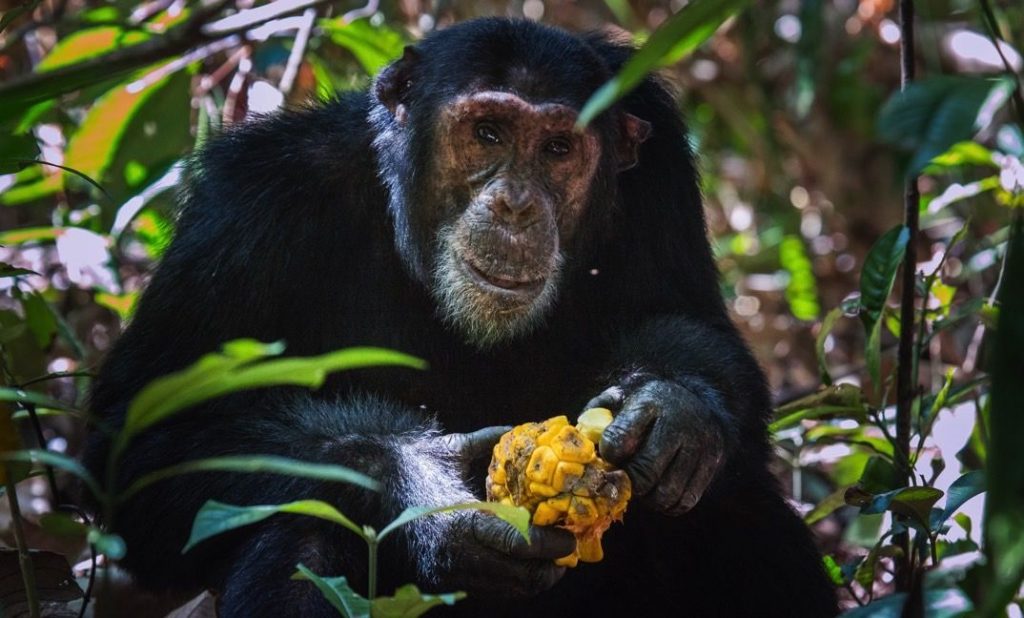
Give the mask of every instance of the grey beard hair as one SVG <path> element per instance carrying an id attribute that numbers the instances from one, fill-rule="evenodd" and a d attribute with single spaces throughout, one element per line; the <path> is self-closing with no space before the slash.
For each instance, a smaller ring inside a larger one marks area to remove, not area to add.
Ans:
<path id="1" fill-rule="evenodd" d="M 556 262 L 539 295 L 529 306 L 509 306 L 501 299 L 480 289 L 463 271 L 451 241 L 454 236 L 451 226 L 446 226 L 438 232 L 441 241 L 438 246 L 433 277 L 432 293 L 438 305 L 439 313 L 446 323 L 462 333 L 467 342 L 482 350 L 527 334 L 543 324 L 548 312 L 556 300 L 564 259 L 559 251 L 556 255 Z"/>

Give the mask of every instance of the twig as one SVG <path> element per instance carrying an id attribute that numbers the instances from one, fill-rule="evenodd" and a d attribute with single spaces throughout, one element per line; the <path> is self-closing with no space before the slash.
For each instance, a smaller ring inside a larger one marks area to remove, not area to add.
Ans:
<path id="1" fill-rule="evenodd" d="M 229 4 L 230 0 L 218 0 L 213 5 L 199 10 L 185 22 L 163 34 L 138 44 L 46 72 L 23 75 L 0 86 L 0 98 L 5 108 L 28 105 L 79 89 L 87 85 L 118 77 L 128 72 L 182 53 L 196 46 L 243 32 L 259 24 L 325 3 L 329 0 L 280 0 L 215 21 L 209 21 Z"/>
<path id="2" fill-rule="evenodd" d="M 5 462 L 4 467 L 6 492 L 10 508 L 12 524 L 18 553 L 19 565 L 25 590 L 25 594 L 31 618 L 40 618 L 39 602 L 34 574 L 34 569 L 31 557 L 29 553 L 22 523 L 22 517 L 19 505 L 14 480 L 14 472 L 12 464 Z M 7 413 L 4 409 L 1 413 Z"/>
<path id="3" fill-rule="evenodd" d="M 357 19 L 374 15 L 379 10 L 379 0 L 369 0 L 365 6 L 349 11 L 342 15 L 342 20 L 346 23 L 350 23 Z"/>
<path id="4" fill-rule="evenodd" d="M 981 12 L 990 36 L 998 54 L 1008 74 L 1015 81 L 1015 87 L 1012 94 L 1012 98 L 1016 114 L 1021 127 L 1024 128 L 1024 95 L 1022 91 L 1023 86 L 1018 72 L 1014 69 L 1005 56 L 1001 45 L 1004 41 L 1000 33 L 996 19 L 989 0 L 980 0 Z"/>
<path id="5" fill-rule="evenodd" d="M 914 346 L 914 316 L 916 253 L 914 245 L 919 229 L 919 206 L 920 198 L 916 174 L 906 181 L 904 197 L 904 224 L 910 232 L 904 255 L 902 270 L 902 286 L 900 302 L 900 331 L 898 351 L 897 384 L 896 439 L 894 444 L 897 460 L 907 475 L 906 483 L 910 477 L 910 446 L 912 407 L 917 387 L 917 377 L 912 375 Z M 900 0 L 899 7 L 901 36 L 900 47 L 901 71 L 901 91 L 905 91 L 915 77 L 914 26 L 914 0 Z M 903 592 L 910 591 L 913 575 L 912 560 L 905 559 L 896 561 L 896 590 Z M 909 533 L 903 532 L 894 536 L 894 541 L 909 557 L 910 549 Z"/>
<path id="6" fill-rule="evenodd" d="M 286 98 L 291 91 L 300 68 L 315 20 L 316 14 L 315 9 L 309 8 L 304 11 L 301 24 L 297 31 L 284 73 L 281 78 L 278 88 Z"/>

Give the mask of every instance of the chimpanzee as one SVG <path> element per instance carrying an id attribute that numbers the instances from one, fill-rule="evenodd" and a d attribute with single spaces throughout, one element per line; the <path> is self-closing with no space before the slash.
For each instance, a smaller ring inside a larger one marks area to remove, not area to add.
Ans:
<path id="1" fill-rule="evenodd" d="M 476 616 L 632 615 L 713 617 L 834 616 L 836 601 L 807 529 L 785 502 L 767 467 L 769 396 L 762 373 L 727 316 L 718 287 L 691 150 L 675 102 L 664 84 L 653 77 L 582 131 L 574 128 L 582 104 L 624 64 L 632 48 L 602 33 L 579 36 L 526 21 L 483 19 L 453 26 L 426 37 L 380 74 L 369 92 L 346 93 L 323 105 L 280 113 L 224 131 L 191 160 L 176 234 L 126 330 L 110 354 L 93 391 L 91 409 L 115 428 L 140 387 L 237 337 L 286 342 L 288 354 L 307 356 L 363 344 L 396 349 L 427 360 L 429 370 L 382 368 L 337 373 L 321 389 L 271 388 L 222 397 L 154 427 L 133 441 L 118 469 L 117 485 L 181 461 L 228 454 L 270 454 L 350 466 L 383 482 L 379 495 L 347 485 L 281 476 L 213 473 L 180 476 L 152 486 L 118 508 L 113 526 L 128 542 L 123 564 L 145 589 L 215 589 L 222 617 L 321 616 L 333 611 L 309 582 L 289 579 L 300 561 L 320 575 L 346 575 L 357 589 L 365 588 L 367 567 L 363 542 L 336 525 L 300 516 L 277 516 L 182 552 L 196 510 L 209 498 L 233 504 L 271 504 L 306 498 L 326 499 L 358 523 L 381 527 L 409 505 L 448 505 L 480 497 L 488 454 L 504 427 L 605 404 L 618 412 L 599 445 L 603 455 L 629 472 L 635 495 L 624 522 L 606 533 L 604 561 L 567 570 L 552 561 L 571 552 L 574 540 L 564 529 L 534 528 L 528 544 L 492 514 L 470 511 L 418 520 L 382 548 L 382 589 L 414 581 L 424 590 L 469 592 L 451 613 Z M 101 475 L 108 445 L 103 432 L 95 432 L 85 460 Z"/>

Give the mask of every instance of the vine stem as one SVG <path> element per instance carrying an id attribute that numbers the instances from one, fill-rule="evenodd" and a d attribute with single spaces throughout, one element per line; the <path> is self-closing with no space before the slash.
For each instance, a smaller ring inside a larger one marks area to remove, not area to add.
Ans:
<path id="1" fill-rule="evenodd" d="M 25 589 L 26 598 L 29 608 L 29 614 L 31 618 L 40 618 L 39 602 L 34 574 L 34 570 L 23 528 L 22 519 L 15 486 L 13 466 L 9 463 L 4 463 L 4 481 L 11 514 L 12 523 L 18 554 L 19 564 Z"/>
<path id="2" fill-rule="evenodd" d="M 900 332 L 898 348 L 896 432 L 896 455 L 908 480 L 912 474 L 912 463 L 910 459 L 911 421 L 913 403 L 917 390 L 917 376 L 913 375 L 915 343 L 914 314 L 916 262 L 915 240 L 919 231 L 919 207 L 920 197 L 916 174 L 907 179 L 904 194 L 904 224 L 910 233 L 904 255 L 902 271 L 902 285 L 900 301 Z M 900 0 L 899 6 L 901 39 L 900 46 L 901 76 L 901 91 L 905 91 L 915 77 L 914 26 L 914 0 Z M 909 591 L 913 577 L 910 555 L 909 533 L 903 532 L 894 536 L 894 542 L 904 550 L 904 559 L 896 561 L 896 589 L 902 592 Z"/>
<path id="3" fill-rule="evenodd" d="M 366 536 L 366 540 L 368 547 L 368 593 L 367 597 L 371 602 L 375 599 L 377 591 L 377 571 L 378 543 L 379 539 L 376 537 L 376 533 Z"/>

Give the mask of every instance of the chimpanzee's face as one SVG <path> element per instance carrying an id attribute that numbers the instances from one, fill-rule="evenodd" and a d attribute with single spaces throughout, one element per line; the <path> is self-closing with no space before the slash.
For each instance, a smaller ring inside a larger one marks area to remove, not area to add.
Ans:
<path id="1" fill-rule="evenodd" d="M 588 201 L 588 193 L 601 159 L 601 141 L 595 130 L 574 131 L 577 110 L 557 103 L 531 103 L 512 93 L 486 90 L 462 95 L 441 109 L 437 120 L 431 181 L 440 223 L 433 262 L 433 292 L 443 315 L 476 345 L 485 346 L 516 336 L 535 327 L 555 300 L 565 244 L 571 239 Z"/>

